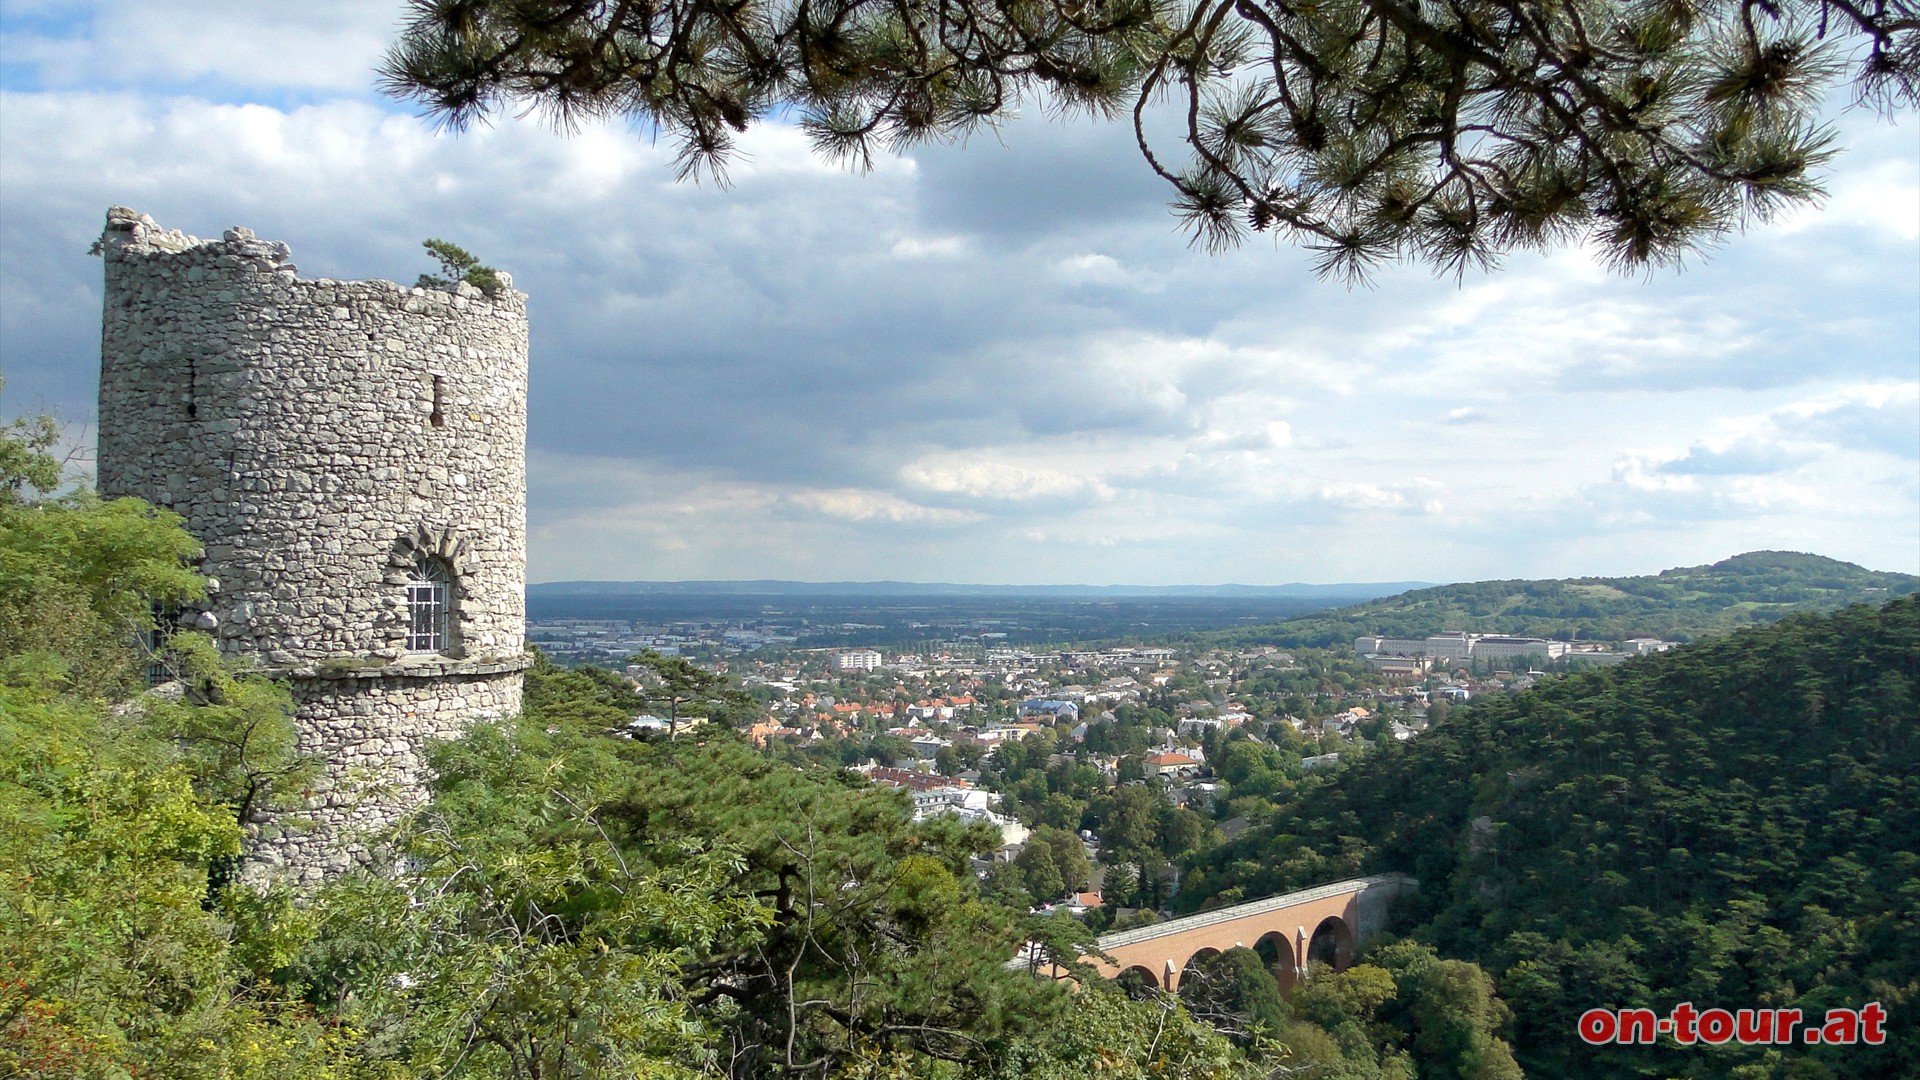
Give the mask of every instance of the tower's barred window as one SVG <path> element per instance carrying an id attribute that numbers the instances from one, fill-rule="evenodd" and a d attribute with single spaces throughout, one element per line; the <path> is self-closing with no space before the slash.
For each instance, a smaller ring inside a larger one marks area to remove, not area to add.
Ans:
<path id="1" fill-rule="evenodd" d="M 450 576 L 444 564 L 428 555 L 418 555 L 407 588 L 409 623 L 406 645 L 408 651 L 438 653 L 447 651 L 450 601 Z"/>
<path id="2" fill-rule="evenodd" d="M 175 626 L 173 619 L 177 613 L 167 605 L 156 601 L 151 604 L 153 627 L 143 635 L 148 660 L 144 674 L 146 685 L 155 686 L 173 679 L 175 675 L 169 662 L 168 649 Z"/>

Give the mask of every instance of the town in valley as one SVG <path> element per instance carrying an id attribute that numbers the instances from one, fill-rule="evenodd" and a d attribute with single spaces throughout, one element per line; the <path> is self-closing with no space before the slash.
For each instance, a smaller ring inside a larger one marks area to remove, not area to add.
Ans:
<path id="1" fill-rule="evenodd" d="M 849 769 L 876 785 L 904 789 L 918 820 L 945 813 L 998 828 L 1002 843 L 977 869 L 1000 895 L 1042 911 L 1060 908 L 1097 922 L 1151 920 L 1179 894 L 1182 861 L 1237 835 L 1297 779 L 1313 771 L 1334 770 L 1386 741 L 1409 741 L 1473 697 L 1521 692 L 1547 679 L 1667 650 L 1677 643 L 1643 635 L 1615 643 L 1459 631 L 1418 637 L 1365 636 L 1329 649 L 1208 643 L 1207 631 L 1245 623 L 1240 607 L 1179 599 L 1176 630 L 1134 643 L 1046 641 L 1060 626 L 1087 621 L 1085 600 L 998 601 L 984 614 L 979 601 L 848 599 L 803 611 L 715 596 L 709 601 L 733 617 L 698 618 L 699 599 L 683 596 L 666 618 L 567 617 L 564 601 L 550 600 L 529 622 L 528 641 L 559 665 L 594 665 L 623 672 L 642 700 L 650 700 L 650 657 L 680 657 L 745 689 L 753 704 L 724 718 L 767 753 Z M 707 721 L 641 711 L 628 726 L 637 737 L 672 738 Z M 1137 819 L 1150 821 L 1155 841 L 1114 851 L 1104 834 Z M 1154 628 L 1155 600 L 1129 600 L 1131 626 Z M 1082 853 L 1060 853 L 1069 836 Z"/>

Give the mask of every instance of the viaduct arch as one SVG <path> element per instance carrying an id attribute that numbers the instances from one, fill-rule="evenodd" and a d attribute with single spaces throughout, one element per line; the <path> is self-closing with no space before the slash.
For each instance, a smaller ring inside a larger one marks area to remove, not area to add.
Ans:
<path id="1" fill-rule="evenodd" d="M 1236 947 L 1250 948 L 1264 956 L 1284 990 L 1319 969 L 1345 970 L 1360 946 L 1384 930 L 1390 903 L 1403 893 L 1417 891 L 1417 880 L 1405 874 L 1387 874 L 1339 882 L 1101 936 L 1097 944 L 1115 961 L 1089 960 L 1105 978 L 1137 977 L 1160 989 L 1178 990 L 1182 974 L 1203 954 L 1220 953 Z"/>

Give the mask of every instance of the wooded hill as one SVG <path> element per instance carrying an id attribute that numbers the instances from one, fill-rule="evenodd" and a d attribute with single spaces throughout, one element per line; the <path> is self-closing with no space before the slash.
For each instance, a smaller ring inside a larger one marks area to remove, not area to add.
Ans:
<path id="1" fill-rule="evenodd" d="M 1182 883 L 1183 906 L 1194 908 L 1386 869 L 1414 873 L 1423 883 L 1419 908 L 1398 923 L 1448 956 L 1471 960 L 1495 975 L 1499 995 L 1514 1008 L 1513 1051 L 1529 1075 L 1598 1077 L 1907 1078 L 1920 1072 L 1920 597 L 1821 616 L 1801 615 L 1609 669 L 1553 680 L 1525 693 L 1480 699 L 1411 743 L 1384 745 L 1334 774 L 1311 777 L 1269 819 L 1198 861 Z M 1828 1008 L 1880 1002 L 1890 1015 L 1884 1047 L 1589 1047 L 1579 1041 L 1574 1024 L 1585 1008 L 1640 1006 L 1662 1013 L 1687 1000 L 1702 1008 L 1800 1007 L 1820 1019 Z"/>
<path id="2" fill-rule="evenodd" d="M 1675 568 L 1650 576 L 1471 582 L 1428 588 L 1265 625 L 1203 635 L 1210 644 L 1331 647 L 1367 634 L 1414 637 L 1455 630 L 1552 638 L 1615 641 L 1642 636 L 1681 641 L 1776 620 L 1796 612 L 1832 611 L 1858 602 L 1875 604 L 1920 591 L 1920 576 L 1871 570 L 1818 555 L 1757 550 L 1705 566 Z"/>

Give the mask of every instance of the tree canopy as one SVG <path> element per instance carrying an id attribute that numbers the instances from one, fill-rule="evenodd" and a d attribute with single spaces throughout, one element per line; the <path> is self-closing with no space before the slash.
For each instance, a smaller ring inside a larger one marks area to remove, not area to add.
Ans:
<path id="1" fill-rule="evenodd" d="M 1672 1045 L 1612 1048 L 1601 1058 L 1573 1032 L 1580 1012 L 1595 1005 L 1664 1008 L 1682 1000 L 1794 1005 L 1817 1017 L 1833 1006 L 1912 1001 L 1920 980 L 1920 852 L 1920 595 L 1859 607 L 1825 615 L 1802 614 L 1605 670 L 1554 680 L 1521 693 L 1477 699 L 1414 741 L 1377 748 L 1335 777 L 1311 776 L 1263 821 L 1213 851 L 1183 879 L 1180 907 L 1193 908 L 1229 893 L 1256 896 L 1387 868 L 1412 874 L 1422 882 L 1412 934 L 1495 975 L 1499 996 L 1511 1004 L 1513 1052 L 1530 1075 L 1609 1077 L 1910 1077 L 1920 1068 L 1920 1027 L 1909 1018 L 1890 1026 L 1884 1047 L 1805 1048 L 1789 1065 L 1764 1047 L 1728 1047 L 1707 1058 Z"/>
<path id="2" fill-rule="evenodd" d="M 383 63 L 384 87 L 457 128 L 503 110 L 533 108 L 563 125 L 605 116 L 633 118 L 677 143 L 680 176 L 723 175 L 738 133 L 769 117 L 796 115 L 819 153 L 865 166 L 874 153 L 960 135 L 1004 118 L 1024 100 L 1104 118 L 1130 117 L 1145 163 L 1172 187 L 1175 209 L 1198 241 L 1215 249 L 1267 230 L 1308 245 L 1320 272 L 1358 279 L 1382 262 L 1412 259 L 1449 273 L 1493 266 L 1503 253 L 1585 242 L 1622 270 L 1667 265 L 1749 221 L 1819 197 L 1818 170 L 1832 153 L 1832 133 L 1817 119 L 1824 89 L 1847 80 L 1859 101 L 1886 111 L 1910 107 L 1920 86 L 1920 12 L 1910 0 L 925 0 L 411 0 L 411 15 Z"/>

